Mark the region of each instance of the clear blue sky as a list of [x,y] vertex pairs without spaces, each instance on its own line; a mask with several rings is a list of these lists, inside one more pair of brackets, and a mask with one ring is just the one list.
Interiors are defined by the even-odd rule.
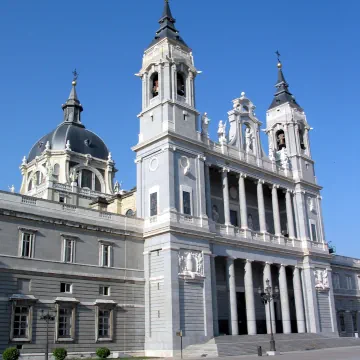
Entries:
[[[323,209],[327,240],[336,244],[339,253],[360,258],[360,239],[357,231],[360,221],[359,208],[359,156],[358,152],[359,106],[360,27],[359,23],[360,1],[308,0],[295,1],[283,0],[222,1],[188,0],[171,0],[171,7],[181,35],[192,48],[197,68],[203,72],[196,80],[197,107],[200,112],[209,112],[213,134],[220,119],[226,119],[227,111],[231,109],[231,100],[239,96],[242,90],[255,103],[259,119],[265,122],[265,112],[272,99],[276,77],[276,61],[274,53],[277,48],[281,52],[285,75],[291,90],[307,114],[309,123],[314,129],[311,135],[312,156],[315,160],[318,181],[323,187]],[[0,5],[0,70],[1,148],[2,158],[0,188],[6,191],[12,183],[19,189],[21,176],[18,168],[22,158],[39,138],[57,126],[62,120],[61,104],[65,102],[70,91],[72,76],[71,72],[76,67],[80,75],[77,88],[79,97],[84,107],[83,123],[103,138],[112,152],[119,170],[117,177],[127,189],[135,185],[134,155],[129,148],[136,144],[139,125],[136,115],[140,112],[141,94],[141,82],[134,75],[141,67],[142,53],[151,41],[157,28],[163,5],[163,0],[109,0],[105,1],[85,0],[64,0],[60,1],[38,0],[1,0]]]

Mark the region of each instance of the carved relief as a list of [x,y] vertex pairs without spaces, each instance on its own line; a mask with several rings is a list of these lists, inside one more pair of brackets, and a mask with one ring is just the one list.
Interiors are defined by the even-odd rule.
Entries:
[[315,203],[315,199],[313,197],[309,197],[308,199],[308,203],[309,211],[315,213],[316,213]]
[[328,273],[327,269],[317,269],[314,271],[315,277],[315,288],[319,290],[328,290],[329,288],[329,284]]
[[188,158],[185,156],[181,156],[180,160],[180,164],[183,169],[184,175],[187,175],[189,173],[190,169],[190,162],[189,158]]
[[203,253],[199,251],[185,250],[180,250],[179,255],[179,276],[187,276],[192,278],[199,277],[203,277],[204,275]]

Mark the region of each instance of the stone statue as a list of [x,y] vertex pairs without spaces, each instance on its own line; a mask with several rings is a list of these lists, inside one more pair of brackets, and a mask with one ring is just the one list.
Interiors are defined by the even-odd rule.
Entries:
[[226,143],[226,121],[224,124],[222,120],[221,119],[218,126],[218,130],[217,132],[220,144],[222,144]]
[[73,169],[70,172],[69,178],[71,182],[72,185],[76,185],[78,178],[79,175],[77,171]]
[[283,132],[280,132],[277,137],[277,139],[278,149],[281,150],[282,148],[286,148],[285,135]]
[[280,157],[281,167],[285,170],[289,169],[289,159],[287,155],[287,152],[285,147],[283,147],[280,152]]
[[11,193],[15,193],[15,186],[13,185],[8,187],[10,188],[9,189]]
[[208,129],[210,121],[210,120],[207,115],[209,115],[205,112],[202,117],[201,120],[201,134],[207,138],[209,138],[209,134]]
[[216,205],[213,205],[212,210],[212,218],[215,223],[218,223],[219,217],[218,209]]
[[25,155],[22,160],[22,164],[20,165],[26,165],[27,163],[27,159]]
[[269,158],[273,163],[276,159],[275,160],[274,148],[272,134],[270,134],[269,139]]
[[112,153],[110,152],[109,151],[108,157],[108,161],[111,162],[113,161],[112,157]]
[[50,150],[50,143],[48,140],[45,145],[45,149],[46,151]]
[[121,182],[120,184],[117,180],[114,185],[114,193],[116,194],[120,193],[121,189]]
[[252,130],[248,127],[246,127],[245,133],[245,137],[246,153],[252,152],[253,146],[254,137],[253,134]]
[[65,146],[65,150],[70,151],[71,151],[70,142],[68,139]]
[[249,214],[248,217],[248,225],[249,229],[253,230],[254,226],[253,225],[253,219],[251,214]]

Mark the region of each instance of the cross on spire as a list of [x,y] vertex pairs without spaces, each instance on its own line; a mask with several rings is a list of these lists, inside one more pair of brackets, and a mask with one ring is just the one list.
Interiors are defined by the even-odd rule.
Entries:
[[280,64],[281,62],[280,57],[281,55],[278,50],[274,53],[277,55],[277,59]]

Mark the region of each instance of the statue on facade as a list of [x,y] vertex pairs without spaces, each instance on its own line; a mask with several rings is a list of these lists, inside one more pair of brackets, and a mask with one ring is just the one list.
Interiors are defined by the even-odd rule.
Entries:
[[70,142],[68,139],[65,146],[65,150],[67,151],[71,151]]
[[278,134],[277,139],[278,149],[281,150],[282,148],[286,148],[286,144],[284,131],[283,133],[282,131]]
[[116,180],[115,184],[114,185],[114,192],[115,194],[119,194],[121,191],[121,183],[120,183]]
[[280,160],[281,166],[284,170],[288,170],[289,168],[289,160],[286,149],[287,148],[283,147],[280,152]]
[[215,223],[218,223],[219,217],[218,209],[216,205],[213,205],[212,210],[212,218]]
[[246,127],[245,134],[245,139],[246,153],[252,152],[253,146],[254,137],[253,134],[252,130],[248,127]]
[[252,230],[254,229],[253,223],[253,219],[251,214],[249,214],[248,217],[248,228]]
[[221,119],[218,126],[218,130],[217,132],[220,144],[222,144],[226,143],[226,121],[224,124],[222,120]]
[[12,185],[10,187],[9,185],[9,190],[11,193],[15,193],[15,187],[16,186]]
[[208,129],[210,121],[209,117],[208,119],[208,114],[205,112],[202,117],[201,120],[201,133],[204,137],[209,138],[209,134]]
[[74,169],[73,168],[70,172],[69,178],[72,186],[77,185],[78,176],[79,176],[78,172]]

